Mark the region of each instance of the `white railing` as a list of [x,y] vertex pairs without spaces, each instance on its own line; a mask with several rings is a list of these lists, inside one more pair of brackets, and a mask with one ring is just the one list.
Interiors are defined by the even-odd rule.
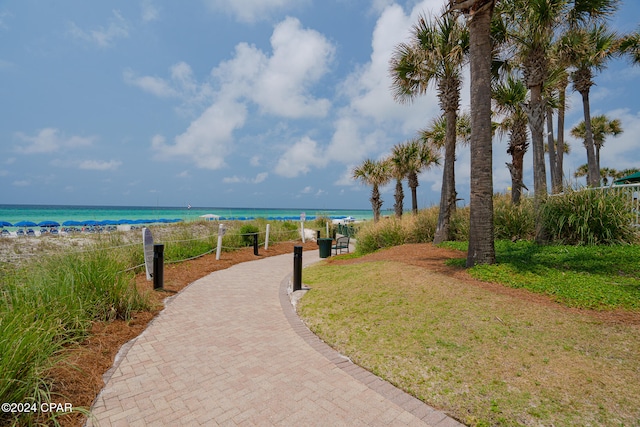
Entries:
[[632,224],[635,226],[640,227],[640,184],[626,184],[622,185],[615,185],[608,187],[601,187],[601,188],[614,191],[628,195],[631,208],[633,213],[633,217]]

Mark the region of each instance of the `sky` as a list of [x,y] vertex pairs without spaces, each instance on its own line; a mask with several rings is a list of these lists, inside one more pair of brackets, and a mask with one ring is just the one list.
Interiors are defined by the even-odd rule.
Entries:
[[[420,13],[439,14],[445,0],[338,0],[136,0],[43,2],[39,0],[2,0],[0,6],[0,204],[241,207],[266,208],[369,209],[370,188],[351,179],[353,168],[367,158],[380,159],[389,153],[393,145],[408,141],[440,114],[435,89],[406,105],[395,102],[390,91],[389,60],[396,45],[406,40]],[[619,169],[640,167],[640,66],[632,66],[627,59],[618,59],[595,76],[591,96],[591,112],[622,120],[623,134],[608,139],[601,153],[601,166]],[[565,160],[565,175],[570,176],[587,159],[582,143],[571,138],[567,131],[583,119],[580,95],[570,90],[566,137],[573,151]],[[505,192],[510,187],[506,138],[493,139],[494,191]],[[443,168],[435,167],[420,174],[419,207],[438,205]],[[640,3],[625,0],[610,25],[623,33],[639,28]],[[458,148],[456,167],[457,190],[463,206],[469,202],[469,148]],[[382,188],[383,209],[393,209],[393,183]],[[461,108],[469,111],[469,77],[465,70]],[[533,191],[530,152],[525,157],[525,184]],[[410,208],[410,197],[405,198],[405,210]]]

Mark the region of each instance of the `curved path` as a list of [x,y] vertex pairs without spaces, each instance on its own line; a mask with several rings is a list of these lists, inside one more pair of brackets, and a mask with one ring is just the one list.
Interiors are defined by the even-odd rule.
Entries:
[[[228,269],[215,272],[193,283],[166,302],[165,308],[139,337],[123,347],[104,387],[94,403],[88,426],[224,425],[343,426],[461,426],[457,422],[350,362],[318,339],[297,317],[286,292],[293,267],[293,254],[265,258],[236,265]],[[318,251],[305,251],[302,264],[307,265],[318,260]]]

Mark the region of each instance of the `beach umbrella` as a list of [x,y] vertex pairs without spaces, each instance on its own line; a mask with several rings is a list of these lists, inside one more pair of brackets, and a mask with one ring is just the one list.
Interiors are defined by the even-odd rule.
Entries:
[[39,225],[34,222],[30,221],[21,221],[19,222],[14,224],[15,227],[35,227]]
[[5,221],[0,221],[0,227],[10,227],[14,226],[9,222]]
[[62,223],[62,226],[79,226],[83,225],[80,221],[72,220],[67,220]]
[[205,215],[201,215],[200,217],[208,220],[213,220],[221,218],[217,215],[213,214],[203,214]]
[[61,225],[57,222],[48,220],[50,221],[41,221],[40,223],[36,224],[41,227],[58,227]]
[[85,221],[80,221],[81,225],[88,226],[93,226],[98,225],[98,222],[95,220],[83,220]]

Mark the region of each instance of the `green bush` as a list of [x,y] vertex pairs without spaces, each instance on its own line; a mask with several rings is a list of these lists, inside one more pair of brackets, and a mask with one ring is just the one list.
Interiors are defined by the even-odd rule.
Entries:
[[249,246],[253,245],[253,234],[259,232],[258,226],[254,224],[245,224],[240,227],[239,233],[242,237],[242,241],[244,246]]
[[613,190],[603,189],[589,189],[575,190],[571,189],[560,195],[555,195],[547,198],[542,209],[543,225],[551,240],[560,243],[574,245],[585,245],[630,243],[636,241],[636,234],[631,224],[633,217],[632,207],[628,195]]
[[502,240],[511,240],[511,241],[532,239],[535,234],[535,230],[533,204],[533,200],[527,197],[523,197],[520,204],[515,206],[511,203],[509,195],[496,195],[494,198],[494,231],[495,239]]

